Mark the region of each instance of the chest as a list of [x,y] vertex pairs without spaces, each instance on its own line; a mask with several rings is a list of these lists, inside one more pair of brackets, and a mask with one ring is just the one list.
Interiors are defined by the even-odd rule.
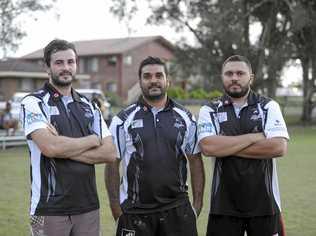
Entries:
[[140,139],[144,145],[153,143],[157,143],[171,145],[181,145],[186,135],[187,126],[183,118],[179,115],[171,111],[163,111],[159,112],[155,115],[149,111],[150,112],[141,112],[136,113],[132,120],[125,127],[127,136],[126,140],[132,143]]
[[225,106],[220,108],[217,114],[216,114],[220,129],[220,134],[225,135],[238,135],[248,133],[253,133],[262,132],[264,129],[264,117],[265,117],[263,109],[257,105],[250,105],[242,108],[236,111],[233,106]]
[[93,121],[93,112],[89,105],[84,103],[76,102],[71,102],[66,105],[61,102],[51,102],[47,104],[46,110],[50,118],[50,122],[56,129],[60,135],[72,137],[80,137],[88,135],[92,133]]

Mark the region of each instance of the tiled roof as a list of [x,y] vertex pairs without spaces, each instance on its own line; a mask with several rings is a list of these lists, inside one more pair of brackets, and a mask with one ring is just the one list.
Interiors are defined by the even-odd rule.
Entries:
[[[127,38],[107,39],[94,40],[82,41],[76,41],[72,43],[74,43],[79,56],[98,55],[102,55],[121,54],[151,41],[157,41],[166,47],[172,50],[174,46],[168,41],[164,38],[160,36],[151,36],[149,37],[131,37]],[[30,59],[35,59],[43,57],[43,49],[41,49],[24,56],[21,58]]]
[[40,73],[45,72],[45,68],[43,66],[36,63],[32,63],[22,60],[23,59],[9,58],[11,59],[1,60],[0,61],[0,71],[10,72],[14,71],[15,72],[38,72]]

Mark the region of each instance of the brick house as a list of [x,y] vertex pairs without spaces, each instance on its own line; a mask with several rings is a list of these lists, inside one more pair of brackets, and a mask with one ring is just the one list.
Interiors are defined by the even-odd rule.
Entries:
[[[44,82],[48,81],[48,76],[43,66],[38,64],[33,63],[20,59],[13,59],[0,60],[0,101],[7,101],[12,97],[15,92],[30,92],[43,86]],[[89,75],[77,74],[77,79],[74,83],[74,87],[80,87],[85,86],[86,83],[89,83]]]
[[[105,92],[109,91],[117,94],[126,102],[132,101],[139,95],[140,91],[138,85],[138,67],[141,60],[148,56],[158,56],[168,61],[174,57],[174,48],[172,44],[164,38],[160,36],[153,36],[149,37],[137,37],[110,39],[93,40],[85,41],[79,41],[73,42],[75,45],[78,53],[79,61],[79,72],[85,74],[90,74],[90,80],[91,88],[100,88]],[[43,53],[42,49],[23,56],[23,60],[28,60],[34,62],[42,62]]]

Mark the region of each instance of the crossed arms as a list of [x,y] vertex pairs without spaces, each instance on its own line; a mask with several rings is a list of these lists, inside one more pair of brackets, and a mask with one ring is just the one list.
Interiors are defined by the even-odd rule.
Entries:
[[268,159],[282,156],[286,154],[287,150],[287,141],[285,138],[281,137],[266,138],[263,133],[250,133],[242,135],[234,136],[222,136],[218,135],[208,136],[202,139],[199,144],[203,154],[206,156],[211,156],[220,158],[232,155],[237,156],[242,158],[253,159]]
[[58,158],[69,159],[81,162],[88,164],[92,164],[112,162],[116,159],[116,153],[114,145],[111,136],[108,136],[100,140],[97,135],[91,135],[83,137],[77,138],[73,138],[64,136],[60,136],[52,125],[48,124],[47,128],[42,128],[34,131],[31,135],[32,140],[36,143],[39,148],[44,155],[49,158]]

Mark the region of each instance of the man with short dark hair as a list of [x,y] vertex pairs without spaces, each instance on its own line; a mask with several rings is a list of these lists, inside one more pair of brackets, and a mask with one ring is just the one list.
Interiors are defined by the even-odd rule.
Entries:
[[254,78],[250,62],[245,56],[235,55],[230,57],[223,63],[222,72],[222,80],[225,94],[220,98],[211,102],[200,109],[198,124],[198,139],[203,155],[215,157],[211,198],[211,206],[207,230],[207,236],[240,236],[247,232],[247,236],[284,236],[284,231],[281,216],[280,196],[277,177],[276,162],[275,158],[285,155],[287,148],[288,132],[278,103],[271,99],[254,93],[250,88]]
[[[167,96],[167,90],[169,86],[168,71],[166,65],[160,58],[148,57],[141,62],[139,69],[139,82],[142,94],[138,101],[124,109],[113,118],[110,128],[117,148],[117,161],[106,166],[105,180],[113,216],[118,222],[116,236],[170,236],[174,235],[197,236],[196,219],[202,209],[204,185],[204,172],[203,163],[196,142],[196,121],[190,112]],[[186,182],[187,178],[187,161],[190,165],[193,199],[193,209],[190,203],[188,195]],[[122,162],[122,181],[120,186],[119,163]]]
[[115,158],[115,148],[113,144],[111,135],[98,108],[86,98],[75,91],[72,87],[72,83],[75,78],[77,67],[77,54],[73,44],[63,40],[56,39],[50,42],[44,49],[44,58],[47,68],[49,79],[43,88],[25,97],[22,102],[21,113],[21,119],[29,147],[31,159],[31,204],[30,211],[32,236],[43,236],[99,236],[100,229],[99,210],[99,203],[96,186],[94,164],[113,162]]

